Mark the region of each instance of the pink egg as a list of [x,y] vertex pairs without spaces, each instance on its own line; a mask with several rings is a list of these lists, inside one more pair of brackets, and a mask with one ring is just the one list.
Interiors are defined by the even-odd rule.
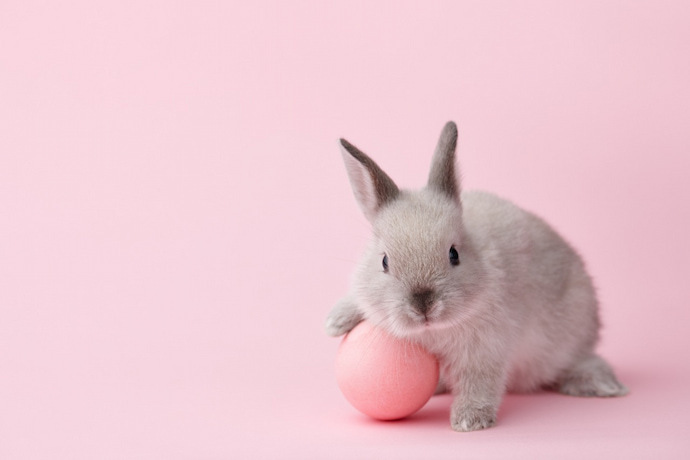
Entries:
[[439,366],[435,357],[416,343],[395,337],[365,321],[358,325],[344,337],[338,351],[336,361],[336,377],[339,387],[346,398],[356,409],[373,418],[381,420],[393,420],[406,417],[421,409],[434,393],[439,379]]

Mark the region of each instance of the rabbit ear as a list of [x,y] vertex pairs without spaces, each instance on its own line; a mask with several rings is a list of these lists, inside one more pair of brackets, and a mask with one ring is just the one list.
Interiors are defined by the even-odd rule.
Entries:
[[341,149],[344,161],[355,197],[366,218],[372,223],[378,212],[383,206],[396,198],[399,194],[399,189],[386,173],[370,158],[356,147],[344,139],[340,139]]
[[441,133],[432,161],[427,187],[441,192],[445,194],[449,197],[459,202],[460,198],[460,184],[459,177],[456,176],[455,154],[458,134],[456,124],[450,120],[444,127]]

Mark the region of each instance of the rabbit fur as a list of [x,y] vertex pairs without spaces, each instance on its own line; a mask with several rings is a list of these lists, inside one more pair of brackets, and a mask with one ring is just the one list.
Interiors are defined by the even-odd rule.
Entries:
[[348,294],[335,304],[326,321],[327,334],[340,337],[365,319],[399,337],[419,342],[438,358],[441,370],[439,389],[453,394],[450,423],[455,431],[471,431],[494,426],[498,408],[505,391],[528,392],[547,387],[575,396],[621,396],[628,391],[616,378],[610,366],[594,352],[599,333],[598,303],[592,281],[576,251],[543,220],[505,200],[484,192],[461,192],[455,157],[458,130],[453,122],[445,124],[435,151],[426,187],[417,191],[401,190],[375,162],[349,142],[341,138],[342,154],[357,202],[373,228],[373,237],[354,275]]

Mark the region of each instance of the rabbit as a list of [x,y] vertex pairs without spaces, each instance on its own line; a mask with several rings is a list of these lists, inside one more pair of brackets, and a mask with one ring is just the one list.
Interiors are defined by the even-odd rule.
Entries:
[[568,395],[608,397],[625,395],[629,390],[619,382],[609,364],[594,352],[599,335],[598,303],[592,280],[577,252],[542,219],[493,194],[477,191],[462,191],[455,160],[458,130],[452,121],[445,124],[435,150],[426,187],[418,191],[401,190],[373,160],[345,139],[340,139],[341,152],[357,203],[373,228],[373,236],[352,279],[350,290],[333,308],[326,319],[326,332],[332,336],[344,335],[365,319],[395,336],[418,342],[438,358],[440,369],[439,391],[453,394],[450,415],[451,428],[464,432],[494,427],[498,408],[505,392],[530,392],[547,387]]

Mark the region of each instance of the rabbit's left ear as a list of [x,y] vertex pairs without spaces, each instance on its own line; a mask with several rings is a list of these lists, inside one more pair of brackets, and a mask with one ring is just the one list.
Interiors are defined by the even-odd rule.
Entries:
[[456,172],[455,154],[458,136],[457,125],[450,120],[444,127],[442,131],[433,157],[427,185],[428,188],[436,190],[444,194],[455,201],[460,202],[460,182]]

